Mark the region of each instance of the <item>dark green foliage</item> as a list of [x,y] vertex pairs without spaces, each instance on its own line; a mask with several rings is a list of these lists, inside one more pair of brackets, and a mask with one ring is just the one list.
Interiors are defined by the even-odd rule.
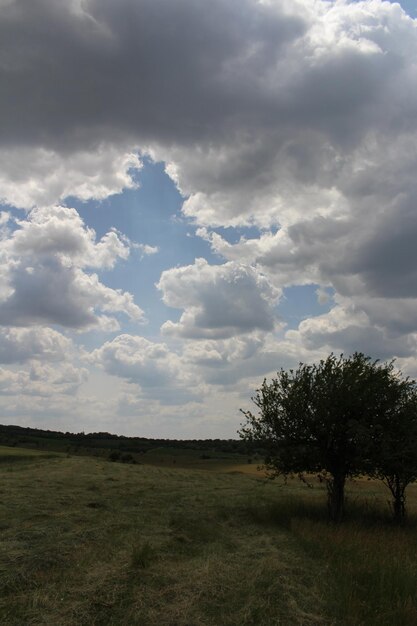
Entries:
[[132,454],[128,453],[123,454],[119,451],[115,450],[110,453],[108,457],[108,460],[112,462],[121,461],[119,462],[125,463],[136,464],[136,461]]
[[[249,411],[243,411],[247,421],[239,434],[244,440],[261,445],[265,451],[265,462],[271,476],[297,474],[308,472],[319,474],[327,483],[329,518],[337,523],[342,519],[344,510],[344,495],[346,479],[366,471],[373,472],[378,453],[384,459],[389,447],[394,465],[400,463],[401,454],[393,454],[400,439],[396,427],[398,423],[398,415],[412,414],[411,405],[403,400],[410,397],[414,384],[394,371],[393,363],[382,364],[356,352],[350,358],[331,356],[313,365],[300,364],[296,370],[285,371],[281,369],[270,383],[265,381],[252,399],[260,413],[256,415]],[[417,459],[410,446],[409,466],[417,469]],[[387,476],[392,476],[392,469],[384,468],[380,465],[378,473],[387,480]],[[390,440],[384,441],[385,429],[392,433]]]
[[131,453],[125,453],[127,454],[123,454],[120,458],[121,462],[126,463],[136,463],[136,462],[134,458]]
[[399,523],[404,523],[406,515],[406,495],[405,491],[408,485],[417,479],[417,391],[413,383],[406,381],[402,386],[402,395],[394,410],[378,417],[375,421],[368,462],[367,473],[382,480],[389,489],[392,495],[392,505],[394,520]]
[[106,457],[110,451],[119,451],[120,453],[145,454],[159,448],[174,450],[199,450],[212,453],[239,454],[245,455],[252,452],[246,442],[236,439],[177,440],[171,439],[154,439],[139,437],[130,437],[103,432],[95,433],[77,433],[63,432],[0,424],[0,445],[27,447],[84,454],[88,451],[90,455]]

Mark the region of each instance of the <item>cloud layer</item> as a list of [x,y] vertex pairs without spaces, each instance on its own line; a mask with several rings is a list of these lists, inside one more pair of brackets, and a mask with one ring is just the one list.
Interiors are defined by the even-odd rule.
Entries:
[[[213,0],[209,3],[181,0],[6,0],[0,13],[0,130],[0,201],[28,213],[0,212],[0,361],[11,369],[2,369],[0,379],[5,395],[28,389],[46,397],[54,389],[61,395],[86,383],[83,367],[65,356],[78,349],[76,337],[59,334],[61,330],[121,332],[89,348],[88,363],[129,388],[119,406],[138,407],[138,397],[169,404],[192,402],[191,386],[203,395],[223,385],[239,394],[239,381],[250,381],[279,367],[314,359],[331,350],[362,350],[383,358],[398,356],[410,371],[416,371],[417,307],[417,176],[417,21],[408,17],[398,4],[376,0]],[[102,273],[126,261],[133,246],[148,256],[158,248],[134,243],[114,229],[100,238],[65,201],[106,198],[138,186],[142,167],[148,158],[161,162],[183,196],[182,217],[195,228],[202,246],[209,244],[217,265],[202,258],[164,267],[156,287],[167,309],[160,337],[145,338],[122,328],[123,321],[144,322],[144,313],[128,291],[108,287]],[[280,311],[288,287],[313,285],[326,312],[303,319],[297,328],[285,328]],[[54,374],[49,362],[60,363],[61,373]]]

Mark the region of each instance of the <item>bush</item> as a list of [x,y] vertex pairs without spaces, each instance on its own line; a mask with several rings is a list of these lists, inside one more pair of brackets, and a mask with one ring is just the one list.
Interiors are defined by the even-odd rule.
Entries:
[[132,464],[136,463],[136,462],[134,458],[130,453],[125,453],[127,454],[123,454],[120,458],[121,462],[126,463],[132,463]]

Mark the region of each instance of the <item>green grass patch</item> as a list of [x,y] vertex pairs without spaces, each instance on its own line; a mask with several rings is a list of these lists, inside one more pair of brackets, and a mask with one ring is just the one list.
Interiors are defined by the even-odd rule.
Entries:
[[40,460],[45,460],[59,457],[60,453],[46,452],[36,450],[19,448],[15,447],[0,446],[0,464],[6,463],[7,464],[11,464],[15,462],[28,462]]

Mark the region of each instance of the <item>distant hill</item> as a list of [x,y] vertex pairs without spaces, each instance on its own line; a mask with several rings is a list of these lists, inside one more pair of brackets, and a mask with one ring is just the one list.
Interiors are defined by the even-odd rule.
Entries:
[[198,450],[204,452],[231,454],[247,454],[251,452],[247,443],[237,439],[207,439],[201,440],[153,439],[141,437],[130,437],[103,432],[85,433],[73,433],[39,429],[14,425],[0,425],[0,445],[52,450],[70,453],[91,454],[101,456],[112,451],[117,451],[124,453],[145,454],[156,449]]

